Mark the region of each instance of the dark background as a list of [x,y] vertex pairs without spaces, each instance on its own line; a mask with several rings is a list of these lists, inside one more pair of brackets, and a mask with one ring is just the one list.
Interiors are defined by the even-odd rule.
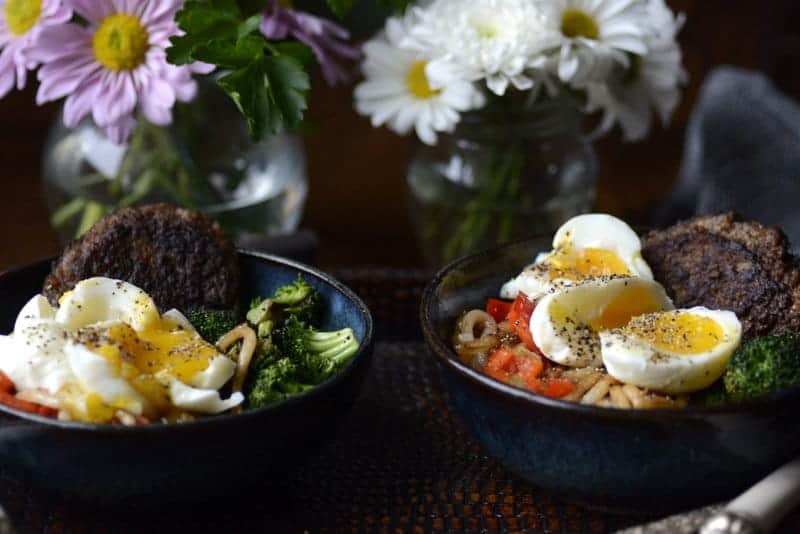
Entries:
[[[405,167],[414,145],[410,138],[401,138],[384,129],[372,129],[367,120],[356,115],[352,106],[352,87],[327,88],[317,75],[311,100],[311,114],[320,124],[318,131],[305,139],[309,162],[310,195],[302,225],[315,231],[320,237],[319,263],[326,268],[365,265],[412,267],[421,265],[407,214],[404,184]],[[728,64],[765,71],[785,92],[800,98],[800,33],[800,4],[794,0],[671,0],[669,5],[688,16],[680,39],[691,79],[682,103],[669,128],[655,130],[646,142],[624,145],[616,132],[597,144],[601,165],[601,178],[597,209],[620,215],[633,222],[644,222],[674,181],[679,167],[686,123],[704,76],[717,65]],[[0,105],[0,269],[55,254],[61,249],[57,238],[49,226],[41,196],[39,163],[46,133],[57,113],[57,106],[35,107],[34,102],[35,87],[31,85],[26,91],[9,94]]]

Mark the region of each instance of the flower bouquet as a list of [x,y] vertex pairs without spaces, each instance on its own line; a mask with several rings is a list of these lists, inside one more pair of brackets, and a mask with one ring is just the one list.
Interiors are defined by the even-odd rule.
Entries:
[[401,16],[389,18],[382,32],[364,45],[363,81],[354,92],[357,112],[370,117],[374,127],[385,125],[401,135],[413,131],[425,145],[411,164],[408,178],[413,210],[426,257],[434,264],[450,260],[477,248],[532,233],[551,231],[572,215],[592,208],[596,176],[594,153],[582,132],[582,116],[597,116],[592,139],[619,124],[626,141],[640,140],[650,131],[655,111],[666,124],[678,103],[685,77],[676,37],[683,22],[662,0],[420,0]]
[[[293,8],[290,2],[274,0],[0,0],[0,98],[15,88],[23,89],[32,70],[38,79],[37,104],[63,100],[63,126],[52,134],[45,160],[46,187],[54,191],[52,222],[67,237],[82,233],[107,211],[142,201],[165,200],[209,210],[238,230],[258,233],[283,226],[270,224],[270,216],[290,218],[296,225],[307,187],[301,144],[267,138],[302,126],[310,86],[309,68],[316,60],[327,83],[346,82],[351,72],[345,63],[359,58],[359,51],[347,44],[349,33],[336,23]],[[353,1],[331,0],[327,4],[338,14],[344,14]],[[239,110],[246,120],[234,121],[225,106]],[[236,205],[238,216],[225,218],[225,205]],[[266,198],[261,214],[250,200]],[[210,75],[205,83],[195,78]]]

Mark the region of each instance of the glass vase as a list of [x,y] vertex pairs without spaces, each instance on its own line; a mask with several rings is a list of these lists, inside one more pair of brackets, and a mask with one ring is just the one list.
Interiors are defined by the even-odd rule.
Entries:
[[174,122],[168,127],[158,127],[140,118],[126,145],[114,145],[90,119],[71,129],[64,126],[60,115],[52,127],[44,150],[42,174],[46,201],[51,215],[51,223],[63,240],[67,241],[80,235],[102,216],[122,207],[157,202],[171,202],[182,206],[203,210],[220,222],[225,231],[242,246],[256,246],[260,238],[291,232],[298,226],[308,191],[305,152],[300,138],[290,134],[272,136],[259,143],[251,142],[245,122],[234,106],[216,86],[207,81],[200,84],[198,96],[191,104],[178,104],[174,110]]
[[595,199],[597,179],[597,161],[593,147],[582,132],[582,112],[570,99],[554,99],[521,109],[507,109],[496,106],[466,114],[454,133],[441,137],[435,146],[420,146],[412,157],[407,176],[411,215],[421,252],[429,266],[437,267],[471,252],[524,237],[550,233],[568,219],[591,209]]

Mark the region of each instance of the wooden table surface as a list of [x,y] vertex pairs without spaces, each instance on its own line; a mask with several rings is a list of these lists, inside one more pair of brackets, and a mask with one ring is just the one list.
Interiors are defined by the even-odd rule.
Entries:
[[[310,112],[321,124],[319,131],[305,140],[309,156],[310,196],[302,225],[317,232],[321,239],[320,264],[332,267],[361,265],[418,266],[421,261],[415,245],[407,212],[403,176],[413,145],[409,139],[400,138],[385,129],[372,129],[367,120],[357,116],[352,109],[352,87],[326,88],[317,77]],[[644,220],[675,179],[680,160],[685,127],[700,84],[710,68],[724,63],[765,70],[794,95],[800,94],[800,85],[794,75],[798,48],[797,36],[787,32],[798,26],[798,9],[791,0],[764,2],[732,2],[728,0],[672,0],[670,4],[688,15],[681,39],[691,80],[682,104],[670,128],[656,130],[645,143],[623,144],[615,133],[597,144],[601,165],[601,180],[597,209],[616,213],[638,223]],[[57,114],[57,107],[35,108],[33,88],[13,93],[0,102],[0,233],[0,269],[57,253],[61,245],[49,226],[41,196],[39,164],[47,129]]]

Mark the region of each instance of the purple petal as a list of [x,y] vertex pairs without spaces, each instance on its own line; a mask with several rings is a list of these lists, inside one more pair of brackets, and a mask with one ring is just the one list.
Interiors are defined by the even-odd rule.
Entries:
[[4,97],[10,92],[14,85],[15,75],[15,70],[12,58],[12,53],[5,49],[0,52],[0,98]]
[[93,55],[91,48],[91,41],[92,35],[90,31],[75,24],[65,24],[43,28],[39,35],[35,46],[26,53],[27,57],[41,63],[48,63],[76,51],[80,51],[84,55]]
[[291,27],[287,22],[278,17],[272,16],[273,17],[263,16],[260,26],[260,30],[264,36],[268,38],[268,39],[279,40],[285,39],[289,35]]
[[261,32],[269,39],[283,39],[290,35],[310,47],[322,69],[323,76],[328,84],[333,85],[348,81],[352,76],[351,72],[338,63],[338,59],[356,59],[361,56],[360,51],[344,42],[349,38],[349,33],[342,27],[330,21],[302,12],[280,8],[273,2],[272,7],[264,12],[260,27]]
[[96,25],[98,24],[109,15],[113,14],[113,6],[106,0],[69,0],[75,12],[80,15],[88,21]]
[[67,127],[74,128],[90,113],[96,100],[99,87],[99,83],[100,73],[98,72],[77,90],[68,96],[65,102],[63,116],[64,123]]
[[141,109],[146,118],[152,123],[159,126],[166,126],[172,123],[172,108],[160,106],[155,102],[144,100],[141,105]]
[[22,90],[26,87],[27,74],[28,66],[23,56],[18,52],[14,58],[16,65],[16,79],[17,83],[16,86],[18,90]]
[[155,1],[145,2],[140,11],[140,19],[144,25],[150,28],[157,25],[174,22],[175,15],[182,5],[183,2],[171,0],[169,1]]
[[102,67],[85,53],[65,57],[59,60],[44,64],[38,72],[38,78],[41,82],[36,99],[38,105],[64,97],[70,94],[86,79]]
[[104,128],[107,136],[115,143],[120,145],[126,142],[136,125],[136,121],[130,116],[126,116],[116,123]]
[[126,116],[132,114],[137,102],[137,94],[130,73],[124,72],[117,73],[104,70],[101,77],[97,100],[93,108],[93,118],[96,124],[101,127],[108,127],[118,122]]
[[42,24],[50,25],[61,24],[67,22],[71,19],[73,14],[70,6],[62,5],[61,0],[44,0],[42,7],[42,12],[40,20]]

